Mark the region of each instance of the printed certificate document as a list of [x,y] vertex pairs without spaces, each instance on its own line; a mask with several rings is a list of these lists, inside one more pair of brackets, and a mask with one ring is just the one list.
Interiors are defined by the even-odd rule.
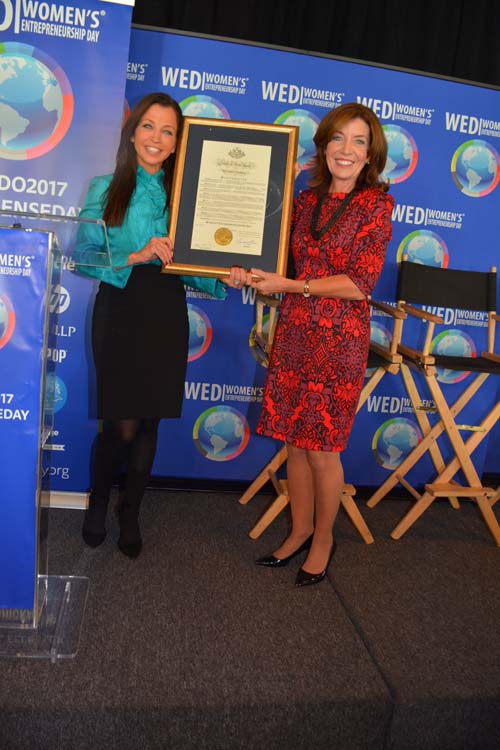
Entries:
[[255,256],[261,256],[264,230],[272,148],[268,145],[248,144],[203,140],[191,242],[192,249],[240,253]]

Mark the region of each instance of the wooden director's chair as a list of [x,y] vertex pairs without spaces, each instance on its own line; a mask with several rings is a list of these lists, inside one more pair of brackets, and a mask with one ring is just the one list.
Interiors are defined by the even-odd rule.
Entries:
[[[402,356],[401,372],[416,417],[424,437],[366,503],[371,509],[400,482],[417,501],[391,533],[392,538],[399,539],[438,497],[448,498],[454,508],[459,508],[459,498],[468,498],[476,503],[497,545],[500,545],[500,527],[491,507],[500,498],[497,490],[483,486],[472,459],[473,452],[487,435],[500,417],[500,402],[496,403],[478,425],[456,424],[459,415],[491,375],[500,375],[500,354],[494,352],[496,322],[500,319],[496,311],[496,268],[488,272],[465,271],[438,268],[412,263],[402,260],[398,280],[398,307],[421,322],[424,328],[423,345],[418,348],[411,347],[402,341],[396,349]],[[435,326],[443,323],[443,319],[407,303],[484,312],[487,316],[487,350],[477,357],[449,356],[430,352]],[[454,403],[449,405],[439,381],[437,367],[460,372],[474,372],[474,377]],[[433,482],[425,484],[423,494],[419,492],[404,478],[427,451],[431,456],[436,472]],[[438,417],[432,426],[427,416],[429,408],[424,405],[412,373],[419,373],[435,405],[432,409]],[[445,463],[437,443],[439,436],[447,437],[454,458]],[[466,482],[454,479],[460,469]],[[468,430],[472,435],[465,441],[460,434]]]
[[[374,369],[362,391],[357,409],[358,412],[369,396],[386,373],[397,374],[403,357],[397,351],[397,345],[400,339],[402,326],[406,313],[385,303],[370,301],[371,306],[391,317],[394,321],[392,339],[388,348],[371,341],[369,358],[367,368]],[[271,481],[277,496],[249,533],[250,538],[257,539],[286,506],[289,501],[287,479],[278,478],[277,473],[287,460],[287,448],[284,444],[238,500],[242,504],[246,504],[256,495],[267,482]],[[254,342],[259,351],[262,364],[267,367],[272,347],[280,299],[257,293],[255,302],[256,306],[256,321]],[[374,539],[353,498],[357,489],[351,484],[345,484],[342,491],[341,504],[363,540],[368,544],[373,543]],[[266,308],[269,309],[266,326]]]

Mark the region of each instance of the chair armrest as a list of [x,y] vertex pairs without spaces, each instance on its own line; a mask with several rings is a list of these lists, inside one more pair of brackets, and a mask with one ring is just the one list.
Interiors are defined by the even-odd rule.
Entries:
[[485,351],[481,353],[482,357],[491,361],[495,363],[500,364],[500,354],[499,354],[492,352]]
[[398,364],[402,364],[402,355],[396,352],[392,352],[379,344],[371,341],[370,344],[370,349],[381,357],[390,362]]
[[399,305],[405,312],[416,317],[426,321],[439,324],[443,324],[444,322],[443,318],[434,314],[428,312],[414,307],[404,302]]
[[403,344],[399,344],[397,348],[398,353],[402,354],[404,358],[411,360],[413,362],[419,363],[425,366],[433,366],[435,363],[435,357],[427,352],[414,349]]
[[374,299],[369,299],[369,304],[376,309],[381,311],[394,318],[400,319],[404,319],[407,317],[405,312],[401,308],[392,306],[386,303],[373,300]]

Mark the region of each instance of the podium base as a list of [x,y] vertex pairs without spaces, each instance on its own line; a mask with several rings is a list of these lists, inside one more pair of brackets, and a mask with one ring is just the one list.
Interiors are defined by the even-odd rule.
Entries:
[[14,627],[0,628],[0,657],[29,658],[49,659],[54,663],[59,659],[75,657],[78,648],[81,626],[88,593],[89,579],[84,577],[66,576],[38,576],[40,601],[40,612],[37,627]]

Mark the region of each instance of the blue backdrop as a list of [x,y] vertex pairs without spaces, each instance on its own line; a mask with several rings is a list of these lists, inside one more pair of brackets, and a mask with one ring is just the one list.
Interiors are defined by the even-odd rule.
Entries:
[[[11,45],[21,42],[50,55],[48,67],[57,73],[64,113],[63,123],[46,138],[49,126],[44,120],[33,137],[38,144],[22,144],[22,133],[0,142],[0,208],[25,208],[69,215],[77,214],[91,176],[112,170],[126,93],[125,109],[153,90],[167,91],[179,101],[185,114],[300,126],[298,190],[306,185],[313,135],[320,118],[332,107],[347,101],[362,101],[380,115],[389,144],[387,173],[396,202],[393,218],[393,235],[385,267],[374,297],[394,301],[397,261],[404,250],[416,261],[483,270],[496,261],[500,221],[499,161],[500,135],[500,92],[495,89],[359,63],[253,45],[138,28],[132,29],[129,48],[130,9],[114,3],[89,0],[85,24],[52,24],[58,29],[78,31],[82,37],[57,36],[53,30],[30,24],[18,29],[9,28],[0,52],[8,57],[17,51]],[[265,374],[253,348],[254,294],[246,289],[231,292],[223,303],[194,292],[188,295],[191,326],[190,355],[182,419],[162,422],[154,475],[195,479],[251,481],[279,446],[254,433]],[[97,426],[92,409],[93,370],[88,330],[95,283],[71,273],[71,234],[62,238],[67,257],[61,286],[53,290],[52,305],[59,312],[58,345],[52,354],[57,364],[57,397],[54,409],[52,484],[54,490],[81,492],[88,490],[90,451]],[[360,412],[344,461],[347,479],[358,485],[377,485],[402,458],[417,427],[399,376],[386,378]],[[435,345],[473,353],[483,348],[486,320],[443,310],[448,324]],[[482,446],[479,458],[487,470],[499,471],[498,426],[492,438]],[[372,319],[372,336],[382,340],[391,334],[387,318],[378,315]],[[470,408],[484,409],[498,385],[492,384]],[[446,382],[446,389],[460,391],[469,380],[466,374],[459,382]],[[424,480],[429,470],[423,461],[418,479]],[[391,435],[398,432],[398,443],[387,450]],[[16,95],[10,88],[2,103]]]
[[[417,262],[468,269],[485,269],[496,262],[500,220],[500,156],[500,94],[498,90],[368,65],[214,39],[137,28],[132,31],[126,93],[130,106],[150,90],[165,90],[177,99],[186,115],[298,125],[300,129],[298,158],[302,171],[296,185],[297,191],[306,185],[308,164],[313,152],[312,136],[320,119],[333,106],[356,100],[372,108],[382,120],[390,150],[386,171],[396,203],[393,218],[393,238],[388,250],[387,261],[374,297],[394,302],[397,262],[404,251]],[[279,445],[254,433],[265,373],[253,350],[254,298],[249,291],[231,292],[225,304],[191,297],[192,357],[187,376],[185,409],[180,424],[164,423],[155,468],[156,474],[183,477],[252,480]],[[377,485],[403,458],[420,433],[400,378],[387,376],[360,412],[344,461],[347,479],[359,485]],[[474,354],[486,346],[486,317],[443,309],[447,325],[436,333],[435,347]],[[468,383],[468,374],[441,374],[451,398]],[[372,320],[372,337],[383,342],[391,335],[387,317],[376,314]],[[469,408],[469,414],[486,409],[494,398],[498,383],[493,382]],[[423,460],[415,470],[416,481],[424,481],[432,467]],[[487,441],[474,454],[479,471],[485,460]],[[491,469],[500,470],[494,451]]]

